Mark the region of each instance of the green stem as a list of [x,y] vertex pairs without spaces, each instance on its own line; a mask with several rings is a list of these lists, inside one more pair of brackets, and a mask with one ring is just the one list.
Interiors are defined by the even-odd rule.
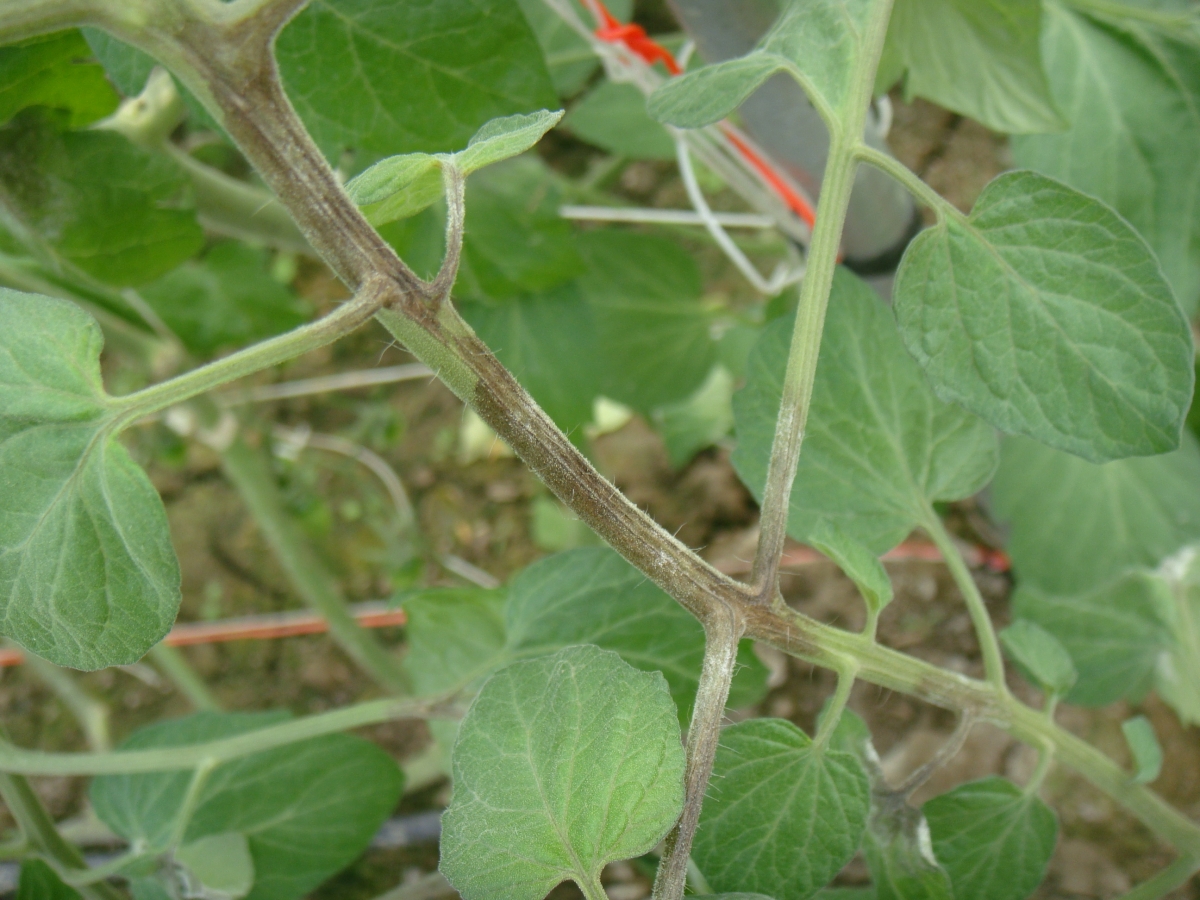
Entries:
[[684,891],[691,848],[715,759],[724,712],[737,659],[737,650],[744,626],[735,610],[728,608],[710,618],[706,628],[705,653],[692,717],[688,732],[684,806],[678,821],[665,840],[664,851],[656,876],[653,895],[654,900],[681,900]]
[[209,759],[220,763],[316,737],[404,718],[458,718],[462,711],[449,705],[444,699],[408,700],[382,698],[331,711],[284,722],[228,738],[197,744],[155,749],[115,751],[100,753],[53,753],[19,748],[0,741],[0,771],[18,775],[48,776],[125,774],[192,769]]
[[852,689],[857,677],[858,667],[853,663],[849,663],[838,671],[838,679],[836,689],[824,714],[817,734],[814,740],[814,751],[819,752],[824,749],[835,730],[847,705]]
[[861,145],[868,107],[874,88],[874,72],[882,51],[892,4],[891,0],[876,0],[852,88],[840,107],[840,119],[826,113],[830,136],[829,151],[797,309],[763,495],[760,536],[750,580],[760,602],[769,602],[777,592],[778,570],[786,535],[791,491],[800,455],[813,389],[825,316],[838,259],[842,232],[858,165],[856,149]]
[[[2,774],[0,778],[0,794],[13,818],[17,821],[28,843],[29,849],[49,862],[58,870],[68,870],[87,871],[87,866],[79,850],[59,834],[52,820],[25,777],[11,774]],[[84,900],[121,900],[121,894],[109,884],[101,883],[80,886],[79,891]]]
[[213,771],[219,763],[210,757],[203,760],[195,769],[183,801],[177,812],[168,846],[173,849],[177,849],[183,844],[189,824],[199,804],[202,793]]
[[334,576],[329,572],[287,508],[266,454],[237,439],[222,455],[223,470],[238,491],[284,570],[293,588],[309,607],[320,613],[326,619],[332,638],[351,658],[385,690],[398,694],[410,693],[409,680],[398,659],[385,648],[372,633],[360,626],[348,609]]
[[938,548],[964,598],[980,647],[986,677],[1000,692],[1006,692],[1004,664],[999,643],[985,603],[959,549],[946,531],[942,521],[932,509],[928,509],[923,526]]
[[264,341],[184,374],[128,395],[112,398],[110,403],[118,412],[113,428],[118,431],[134,421],[213,389],[234,380],[281,363],[328,344],[353,331],[372,317],[384,303],[386,286],[372,280],[352,299],[321,319],[269,340]]
[[598,877],[592,876],[577,881],[577,885],[584,896],[586,900],[608,900],[608,896],[603,887]]
[[1091,13],[1119,20],[1142,22],[1164,30],[1172,30],[1200,24],[1200,13],[1193,9],[1185,12],[1173,13],[1156,10],[1113,0],[1066,0],[1067,5],[1084,12]]
[[934,210],[940,219],[949,217],[965,224],[968,220],[967,216],[927,184],[915,173],[897,159],[879,150],[861,143],[855,150],[856,158],[881,170],[890,175],[903,185],[916,200]]
[[196,710],[207,711],[219,711],[222,707],[209,688],[191,666],[180,650],[163,642],[152,648],[149,654],[155,664],[187,699]]
[[1140,884],[1124,895],[1118,900],[1159,900],[1178,888],[1186,884],[1200,869],[1200,856],[1186,855],[1179,858],[1151,878]]

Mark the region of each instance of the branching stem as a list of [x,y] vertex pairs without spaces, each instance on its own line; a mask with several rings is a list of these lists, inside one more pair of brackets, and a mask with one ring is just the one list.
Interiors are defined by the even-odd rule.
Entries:
[[950,218],[963,223],[969,218],[956,207],[923,181],[920,177],[901,162],[890,155],[863,143],[859,145],[855,151],[856,158],[890,175],[903,185],[917,201],[934,210],[940,220]]
[[707,624],[704,660],[687,740],[687,758],[684,806],[680,818],[665,840],[665,851],[659,866],[654,887],[654,900],[681,900],[685,886],[690,852],[714,762],[725,708],[736,663],[738,645],[744,627],[735,609],[727,608],[724,615],[714,615]]

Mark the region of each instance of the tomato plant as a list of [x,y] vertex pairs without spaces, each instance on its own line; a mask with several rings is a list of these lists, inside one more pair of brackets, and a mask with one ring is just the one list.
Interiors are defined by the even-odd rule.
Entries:
[[[87,703],[68,673],[156,659],[198,711],[138,729],[114,750],[93,720],[88,752],[64,753],[0,742],[0,793],[18,829],[5,854],[22,862],[19,898],[300,898],[353,861],[396,805],[405,779],[389,754],[348,730],[399,719],[426,719],[452,774],[436,885],[470,900],[540,900],[565,881],[601,900],[603,867],[632,858],[654,867],[654,895],[800,900],[820,894],[860,852],[876,898],[1019,900],[1036,892],[1058,840],[1057,814],[1039,795],[1053,768],[1069,769],[1139,821],[1174,858],[1128,896],[1165,897],[1200,870],[1200,826],[1152,790],[1165,756],[1147,717],[1124,722],[1130,769],[1060,724],[1059,703],[1095,706],[1159,695],[1186,727],[1200,720],[1200,448],[1186,426],[1195,378],[1192,326],[1200,291],[1200,13],[1188,3],[1080,0],[787,0],[771,8],[750,49],[700,62],[624,24],[629,5],[561,0],[0,0],[0,543],[3,631],[87,724]],[[603,543],[546,556],[498,586],[409,589],[404,656],[358,624],[334,575],[289,507],[266,452],[270,430],[228,386],[350,335],[375,321],[453,391]],[[309,716],[219,710],[203,683],[163,641],[179,612],[181,576],[161,496],[120,436],[150,420],[214,451],[292,585],[380,696]],[[589,430],[612,407],[655,421],[677,462],[733,432],[733,466],[761,506],[760,534],[747,580],[719,571],[619,491],[590,461]],[[883,148],[880,123],[889,89],[930,100],[1011,137],[1014,162],[962,211]],[[894,589],[880,558],[918,529],[934,543],[964,602],[982,665],[968,675],[886,646],[877,629]],[[692,211],[643,211],[644,227],[575,227],[564,216],[638,220],[637,210],[578,211],[602,195],[603,169],[568,179],[532,150],[556,126],[619,157],[676,161]],[[849,699],[860,681],[957,713],[959,727],[930,763],[893,785]],[[866,612],[861,631],[817,621],[785,603],[779,573],[788,538],[819,549],[856,585]],[[984,491],[1016,571],[1011,625],[998,629],[945,512]],[[753,642],[837,674],[813,734],[782,718],[723,718],[762,699],[767,676]],[[1021,784],[997,776],[967,782],[915,806],[911,798],[984,722],[1034,749],[1038,762]],[[88,777],[90,806],[126,851],[93,867],[55,827],[28,778]],[[904,230],[914,201],[929,217],[900,258],[887,303],[864,279],[862,213],[875,197],[903,212],[888,223]],[[761,98],[789,96],[820,145],[818,173],[788,169],[788,145],[761,132],[780,163],[743,131],[784,112]],[[714,300],[676,228],[699,223],[749,286],[745,302]],[[317,259],[352,295],[316,318],[291,287],[298,256]],[[738,193],[773,230],[749,252],[703,195],[716,184]],[[327,439],[325,447],[371,466],[409,519],[403,487],[371,451]]]

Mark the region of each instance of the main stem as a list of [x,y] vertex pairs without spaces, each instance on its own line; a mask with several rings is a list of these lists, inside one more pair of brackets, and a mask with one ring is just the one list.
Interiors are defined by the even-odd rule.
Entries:
[[759,541],[752,569],[751,582],[759,602],[770,602],[778,592],[777,578],[785,541],[791,494],[813,391],[825,316],[839,254],[841,237],[857,169],[857,148],[861,145],[867,111],[874,88],[875,70],[883,48],[893,0],[877,0],[863,45],[853,86],[839,109],[840,119],[826,121],[830,134],[830,146],[794,326],[763,496]]

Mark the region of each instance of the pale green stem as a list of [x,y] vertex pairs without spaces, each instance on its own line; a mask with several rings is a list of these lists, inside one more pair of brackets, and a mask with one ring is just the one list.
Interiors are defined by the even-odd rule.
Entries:
[[854,153],[858,159],[875,167],[890,175],[902,184],[913,196],[916,200],[934,210],[940,219],[951,218],[961,223],[967,223],[968,217],[928,185],[915,173],[897,159],[879,150],[861,143]]
[[778,570],[786,535],[791,493],[802,445],[813,389],[825,316],[839,253],[842,232],[857,169],[856,149],[862,142],[867,111],[874,88],[874,74],[882,49],[892,5],[891,0],[877,0],[863,43],[863,59],[859,61],[853,85],[840,110],[840,120],[834,118],[833,111],[825,110],[830,136],[829,151],[797,309],[763,495],[760,536],[750,580],[760,602],[769,602],[777,592]]
[[598,877],[589,877],[577,881],[577,885],[583,894],[586,900],[608,900],[608,897]]
[[[0,775],[0,796],[25,837],[29,850],[44,859],[56,869],[85,872],[87,867],[81,853],[58,833],[52,820],[25,777],[11,774]],[[80,886],[78,891],[85,900],[121,900],[122,894],[105,882]]]
[[103,882],[112,877],[122,874],[130,864],[149,858],[154,854],[141,850],[133,850],[120,855],[106,863],[85,869],[69,869],[52,862],[52,867],[63,882],[77,890]]
[[814,752],[821,752],[826,747],[838,724],[847,705],[852,689],[857,677],[858,666],[851,662],[838,671],[838,679],[835,691],[823,716],[819,730],[814,740]]
[[53,691],[74,717],[83,731],[89,747],[95,752],[110,749],[109,711],[107,706],[80,686],[69,672],[31,653],[25,653],[25,667]]
[[703,873],[693,859],[689,858],[687,870],[687,883],[694,894],[705,895],[714,893],[706,879]]
[[235,736],[203,743],[156,749],[113,751],[102,753],[53,753],[19,748],[0,741],[0,772],[32,776],[128,774],[194,769],[209,758],[220,763],[316,737],[404,718],[459,718],[463,710],[449,706],[444,699],[408,700],[382,698],[323,713],[284,722]]
[[1040,790],[1054,763],[1054,753],[1053,746],[1049,745],[1040,750],[1037,765],[1024,790],[1025,795],[1036,795]]
[[715,758],[725,708],[736,664],[738,644],[745,627],[734,609],[725,609],[712,616],[706,628],[705,653],[688,735],[684,806],[678,821],[665,840],[664,852],[657,871],[653,894],[654,900],[680,900],[684,892],[691,847]]
[[385,690],[398,694],[410,693],[409,678],[397,658],[379,642],[376,636],[359,624],[349,610],[335,578],[328,570],[287,508],[266,453],[255,449],[238,439],[222,453],[223,470],[238,491],[295,590],[308,606],[321,614],[328,624],[330,634],[340,647]]
[[211,757],[203,760],[195,769],[182,803],[176,814],[168,846],[173,850],[182,846],[189,825],[199,804],[202,793],[213,771],[219,763]]
[[440,873],[436,871],[423,876],[411,883],[401,885],[377,897],[373,900],[438,900],[438,898],[458,896],[447,880]]
[[262,342],[176,377],[128,395],[112,398],[109,403],[117,412],[113,427],[117,432],[134,421],[250,374],[286,361],[328,344],[353,331],[372,317],[382,307],[386,294],[386,286],[372,280],[355,297],[321,319],[269,340]]
[[161,642],[152,648],[149,654],[155,664],[187,699],[196,710],[209,711],[219,711],[222,707],[209,688],[177,648]]
[[1200,856],[1186,855],[1179,858],[1154,876],[1120,897],[1118,900],[1159,900],[1185,884],[1200,870]]
[[985,603],[958,547],[947,532],[940,518],[932,509],[928,509],[925,519],[922,524],[941,553],[945,562],[962,594],[979,643],[986,677],[1000,692],[1006,692],[1004,664],[999,643]]

